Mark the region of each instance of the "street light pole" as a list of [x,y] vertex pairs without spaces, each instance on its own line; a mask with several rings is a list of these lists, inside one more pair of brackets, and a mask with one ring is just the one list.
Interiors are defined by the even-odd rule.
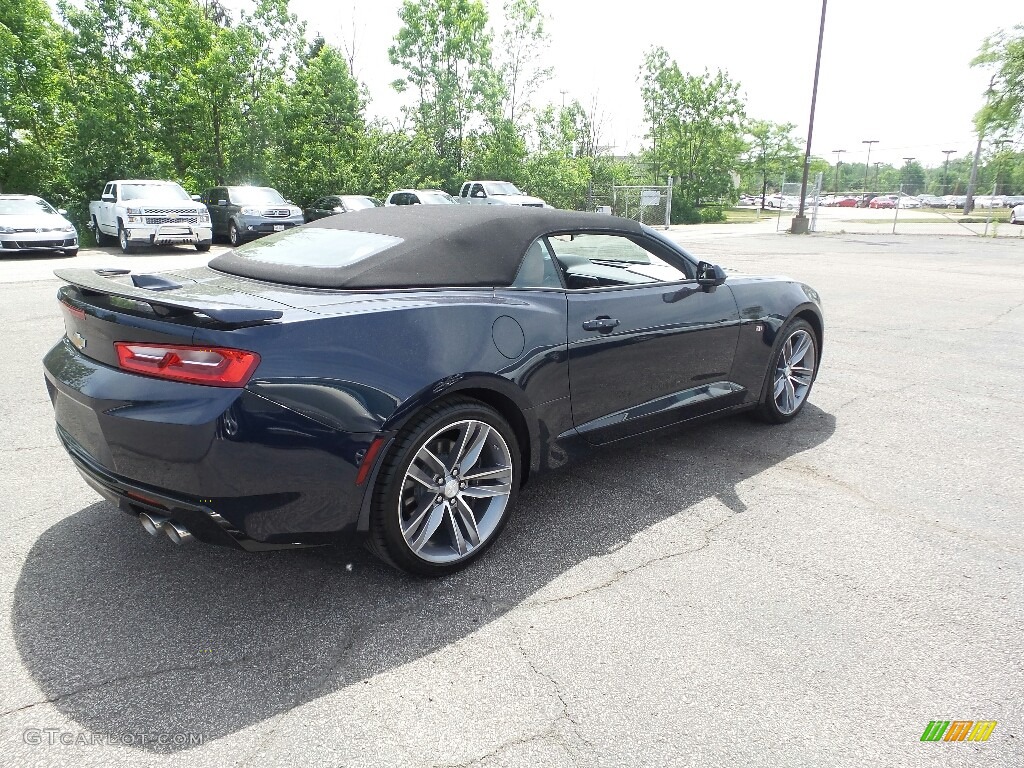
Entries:
[[[909,168],[909,164],[917,158],[913,157],[903,157],[905,164],[903,171],[905,171]],[[901,187],[901,192],[904,185],[904,174],[905,173],[901,172],[901,181],[900,185]]]
[[794,234],[803,234],[808,232],[809,222],[804,214],[805,210],[806,191],[811,157],[811,151],[816,101],[820,70],[821,57],[826,16],[827,0],[822,0],[821,16],[811,103],[808,131],[803,170],[798,215],[794,217],[790,231]]
[[865,165],[864,188],[862,198],[862,202],[866,208],[866,198],[868,191],[868,177],[870,162],[870,157],[872,145],[879,142],[876,140],[864,140],[861,142],[868,145],[867,154]]
[[874,164],[876,170],[875,179],[875,187],[878,188],[879,178],[879,168],[882,162],[876,161]]
[[839,187],[839,171],[841,162],[840,161],[840,155],[846,151],[842,149],[837,150],[833,150],[833,152],[836,156],[835,193],[833,194],[838,195]]
[[945,154],[944,175],[944,185],[943,183],[944,194],[950,194],[948,182],[948,167],[950,155],[956,153],[956,150],[941,150]]

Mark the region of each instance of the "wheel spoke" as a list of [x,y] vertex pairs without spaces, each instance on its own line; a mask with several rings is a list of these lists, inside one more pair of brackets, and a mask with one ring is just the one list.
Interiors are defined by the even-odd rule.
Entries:
[[791,382],[787,379],[785,383],[785,393],[786,407],[785,409],[787,413],[792,412],[795,408],[795,391]]
[[442,476],[446,473],[446,466],[431,450],[424,445],[417,454],[417,459],[431,466],[431,470]]
[[460,460],[460,464],[463,474],[477,463],[488,438],[489,438],[491,429],[487,424],[480,423],[480,427],[465,454]]
[[777,376],[775,383],[774,397],[778,403],[778,398],[783,394],[785,387],[786,382],[786,378],[784,374],[781,374]]
[[407,540],[411,537],[413,537],[415,533],[421,526],[428,513],[438,504],[432,495],[424,501],[416,510],[408,523],[403,522],[403,532]]
[[809,334],[803,333],[798,336],[789,362],[791,366],[802,361],[811,347],[811,340]]
[[781,359],[784,367],[788,367],[790,365],[792,356],[792,337],[785,342],[782,352]]
[[465,530],[466,537],[474,547],[480,544],[480,537],[476,519],[472,509],[469,506],[461,496],[455,499],[454,510],[461,521]]
[[446,464],[446,470],[449,471],[460,465],[462,457],[473,433],[475,425],[471,422],[466,422],[461,425],[457,439],[454,442]]
[[470,486],[464,489],[460,493],[461,496],[473,498],[484,498],[508,495],[511,491],[511,485],[507,483],[503,483],[499,485],[475,486]]
[[433,493],[437,492],[438,486],[433,477],[431,477],[413,463],[408,470],[407,477],[415,481],[426,488]]
[[804,374],[798,374],[794,371],[790,377],[790,381],[795,385],[806,387],[810,385],[811,381],[811,376]]
[[418,535],[409,542],[410,547],[418,553],[436,532],[445,518],[445,508],[444,504],[435,504],[430,512],[426,522],[423,526]]
[[500,477],[504,475],[510,475],[511,471],[511,467],[498,467],[496,468],[463,475],[463,479],[472,484],[473,483],[480,480]]
[[452,543],[459,556],[465,555],[468,550],[467,542],[456,519],[456,515],[451,506],[446,506],[446,514],[452,533]]

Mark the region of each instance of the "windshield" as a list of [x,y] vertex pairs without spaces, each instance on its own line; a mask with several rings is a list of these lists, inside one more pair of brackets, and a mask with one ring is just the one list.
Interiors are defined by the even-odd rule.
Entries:
[[345,196],[342,199],[346,207],[350,210],[358,210],[375,207],[379,207],[379,203],[375,202],[372,198],[360,196]]
[[181,186],[174,184],[148,184],[137,183],[133,184],[120,184],[121,201],[142,199],[158,201],[191,201],[190,197]]
[[234,187],[229,189],[232,203],[239,205],[267,205],[265,204],[278,205],[285,204],[286,202],[282,195],[275,189],[263,187]]
[[39,198],[23,198],[19,199],[0,199],[0,215],[23,215],[56,214],[56,211],[45,201]]
[[422,203],[427,204],[456,204],[457,202],[452,196],[447,193],[438,191],[439,192],[419,192],[419,197]]
[[515,185],[509,182],[488,182],[484,184],[485,191],[491,196],[518,195],[523,194]]

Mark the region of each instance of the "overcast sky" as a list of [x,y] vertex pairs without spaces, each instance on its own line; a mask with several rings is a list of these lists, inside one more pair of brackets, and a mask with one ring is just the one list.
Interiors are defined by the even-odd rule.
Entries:
[[[556,72],[543,97],[560,104],[563,90],[588,105],[594,95],[607,116],[604,143],[615,145],[617,154],[639,149],[643,131],[637,75],[645,50],[655,45],[664,46],[685,72],[723,68],[742,85],[751,117],[796,124],[798,133],[806,137],[821,0],[731,0],[716,2],[682,0],[604,3],[591,0],[540,0],[553,41],[547,50],[537,52]],[[900,164],[903,156],[915,156],[927,166],[940,163],[943,149],[973,152],[972,116],[978,108],[988,78],[968,65],[985,35],[1024,22],[1024,5],[1013,2],[980,3],[946,0],[891,0],[883,3],[860,0],[832,0],[828,9],[812,152],[834,161],[833,149],[844,149],[843,161],[864,161],[864,139],[878,139],[871,159]],[[307,22],[310,35],[318,32],[334,44],[351,38],[354,18],[357,75],[372,93],[371,115],[389,117],[397,116],[403,100],[388,85],[402,73],[389,64],[387,50],[399,26],[399,0],[292,0],[292,9]],[[501,17],[501,0],[487,1],[492,18]],[[237,8],[244,0],[228,3]]]

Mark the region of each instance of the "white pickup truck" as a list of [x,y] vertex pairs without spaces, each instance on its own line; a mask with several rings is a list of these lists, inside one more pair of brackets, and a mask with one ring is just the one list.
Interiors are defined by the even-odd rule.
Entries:
[[457,202],[467,204],[510,205],[528,207],[552,207],[540,198],[528,195],[520,191],[514,184],[504,181],[468,181],[463,184]]
[[124,253],[132,253],[136,247],[146,245],[193,244],[198,251],[209,251],[212,241],[211,217],[207,207],[192,197],[176,182],[149,180],[116,180],[106,183],[100,200],[90,202],[90,228],[94,231],[98,245],[105,245],[116,239]]

